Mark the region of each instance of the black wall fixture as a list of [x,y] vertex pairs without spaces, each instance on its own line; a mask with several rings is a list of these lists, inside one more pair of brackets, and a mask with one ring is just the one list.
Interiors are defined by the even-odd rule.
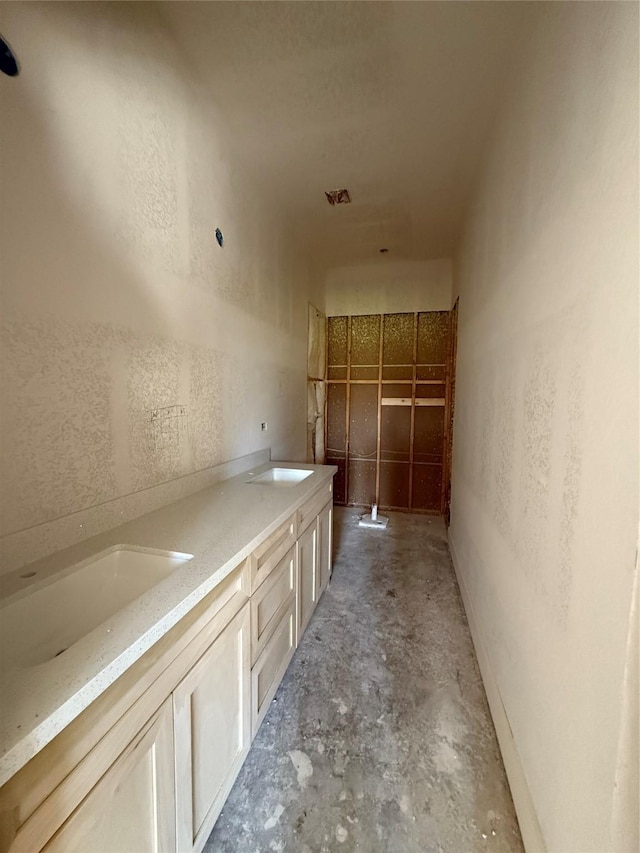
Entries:
[[12,77],[19,75],[19,68],[17,60],[9,45],[0,34],[0,71],[5,74]]

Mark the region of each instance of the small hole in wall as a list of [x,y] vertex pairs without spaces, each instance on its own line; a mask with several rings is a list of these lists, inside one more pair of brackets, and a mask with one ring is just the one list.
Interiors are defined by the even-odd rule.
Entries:
[[220,247],[223,247],[224,243],[224,237],[222,231],[218,228],[216,228],[215,234],[217,242]]
[[19,67],[16,58],[11,49],[4,39],[0,35],[0,71],[8,76],[17,76],[19,73]]
[[382,253],[388,253],[389,251],[389,249],[387,248],[380,248],[379,252]]
[[20,575],[20,578],[25,579],[31,578],[36,576],[37,572],[33,571],[29,571],[24,573]]

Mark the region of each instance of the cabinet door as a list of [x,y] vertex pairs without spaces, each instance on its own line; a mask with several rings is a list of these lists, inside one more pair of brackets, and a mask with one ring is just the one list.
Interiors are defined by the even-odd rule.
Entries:
[[169,697],[113,764],[43,849],[49,853],[136,853],[143,851],[169,853],[175,849],[175,805],[172,706]]
[[298,642],[306,627],[317,602],[319,593],[317,570],[317,519],[303,533],[297,543],[298,553]]
[[333,504],[329,502],[321,512],[318,518],[318,564],[319,586],[319,593],[320,595],[328,583],[331,574],[332,558],[332,532]]
[[180,853],[202,850],[250,746],[250,609],[247,603],[222,631],[173,693],[176,764],[177,844]]

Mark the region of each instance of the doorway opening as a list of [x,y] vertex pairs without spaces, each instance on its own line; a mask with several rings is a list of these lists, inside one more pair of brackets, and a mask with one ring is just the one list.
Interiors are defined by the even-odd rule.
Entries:
[[452,311],[437,311],[375,315],[329,317],[327,324],[327,398],[325,428],[326,463],[339,467],[334,483],[335,503],[352,506],[369,506],[375,502],[383,509],[446,515],[449,497],[453,392]]

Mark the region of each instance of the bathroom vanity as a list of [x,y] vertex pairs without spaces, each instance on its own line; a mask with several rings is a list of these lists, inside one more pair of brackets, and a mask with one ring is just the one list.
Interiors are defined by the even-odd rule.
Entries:
[[[133,851],[200,851],[204,845],[331,573],[333,467],[278,464],[248,472],[29,566],[31,579],[17,577],[4,607],[17,633],[35,605],[48,630],[37,630],[3,661],[2,756],[0,763],[0,851],[50,851],[87,853]],[[92,575],[118,576],[118,565],[125,585],[147,573],[160,573],[155,583],[128,603],[93,627],[91,620],[105,615],[101,608],[115,593],[107,588],[94,604],[84,591],[86,613],[80,623],[64,609]],[[56,602],[65,617],[49,623],[35,597]],[[66,638],[51,635],[66,629]]]

